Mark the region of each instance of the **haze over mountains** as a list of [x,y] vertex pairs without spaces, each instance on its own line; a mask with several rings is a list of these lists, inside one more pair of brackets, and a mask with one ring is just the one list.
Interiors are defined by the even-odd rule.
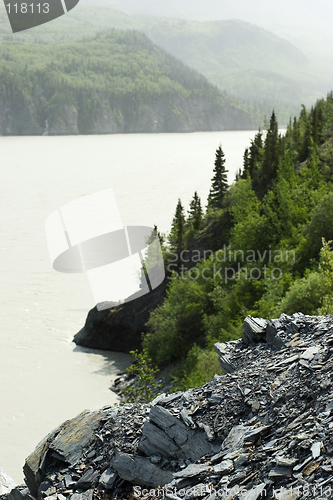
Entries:
[[[283,61],[280,69],[280,61],[276,51],[270,54],[272,64],[280,70],[271,72],[266,66],[267,58],[262,59],[259,51],[257,58],[262,64],[260,74],[255,64],[246,79],[250,86],[256,88],[247,93],[243,87],[242,73],[235,73],[231,78],[221,70],[219,62],[215,59],[216,53],[212,58],[209,50],[194,63],[194,67],[205,74],[211,81],[220,85],[221,76],[227,78],[222,88],[239,98],[252,99],[254,90],[260,95],[266,114],[270,105],[267,92],[274,101],[279,100],[279,114],[284,121],[289,113],[295,113],[292,104],[296,105],[298,113],[301,102],[308,105],[313,102],[313,97],[306,87],[311,87],[317,98],[331,90],[333,78],[333,54],[331,49],[333,42],[333,33],[331,27],[331,20],[333,16],[333,4],[324,0],[316,2],[309,0],[283,0],[279,2],[256,0],[249,2],[245,0],[236,0],[232,2],[224,0],[208,0],[204,2],[197,0],[171,0],[167,2],[155,2],[151,0],[80,0],[87,4],[117,9],[128,14],[140,14],[199,21],[241,20],[263,28],[289,41],[304,53],[308,60],[308,65],[301,66],[290,63],[285,66]],[[193,57],[183,58],[184,47],[178,43],[178,56],[188,64],[193,63]],[[166,42],[163,32],[154,38],[154,42],[161,43],[166,48]],[[202,67],[210,62],[216,65],[205,72]],[[251,67],[255,54],[249,59],[244,53],[244,58]],[[257,50],[250,40],[250,47],[244,45],[245,53],[250,48]],[[239,51],[233,58],[232,63],[239,57]],[[298,93],[296,98],[286,95]],[[193,38],[186,43],[193,43]],[[295,71],[299,73],[295,79]],[[168,44],[170,49],[172,39]],[[315,78],[316,84],[312,85]],[[290,103],[285,107],[286,102]],[[196,41],[200,45],[201,41]],[[268,43],[268,53],[270,48]]]
[[319,0],[315,2],[311,0],[280,0],[279,2],[259,0],[235,0],[231,1],[221,0],[207,0],[203,2],[199,0],[170,0],[166,2],[157,2],[153,0],[81,0],[81,2],[95,6],[100,6],[112,9],[116,9],[129,14],[141,14],[205,21],[239,19],[256,25],[282,36],[302,49],[308,50],[319,55],[325,52],[332,60],[332,52],[328,43],[333,40],[331,25],[333,14],[333,4],[325,0]]
[[[333,82],[333,63],[325,45],[321,53],[319,43],[309,43],[318,36],[322,26],[321,35],[325,37],[327,20],[321,11],[314,16],[312,3],[308,2],[295,2],[291,5],[282,3],[268,5],[258,0],[249,5],[242,0],[227,4],[211,0],[206,3],[184,0],[163,3],[146,0],[81,0],[80,4],[68,15],[53,22],[15,36],[14,40],[48,43],[66,43],[93,36],[100,32],[115,29],[133,29],[144,33],[159,46],[205,76],[212,84],[241,103],[242,108],[255,115],[259,124],[275,109],[280,125],[285,126],[291,115],[298,115],[302,104],[309,106],[332,89]],[[10,32],[4,8],[0,13],[0,32],[3,38],[7,38]],[[288,36],[284,39],[258,26],[269,26],[275,24]],[[287,40],[297,37],[299,42],[297,47]],[[306,30],[309,36],[302,35]],[[312,29],[307,28],[312,22]]]

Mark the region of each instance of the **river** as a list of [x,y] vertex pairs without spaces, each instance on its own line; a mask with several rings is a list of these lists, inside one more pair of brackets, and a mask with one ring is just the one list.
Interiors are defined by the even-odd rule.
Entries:
[[161,232],[169,231],[178,197],[187,208],[196,189],[205,206],[211,182],[216,148],[222,143],[231,182],[242,163],[243,152],[256,132],[247,131],[182,134],[153,134],[35,137],[0,137],[0,167],[1,171],[0,196],[2,209],[0,213],[1,328],[0,373],[0,466],[19,483],[23,480],[22,467],[25,459],[44,436],[63,421],[88,408],[92,410],[117,401],[117,397],[109,389],[112,380],[130,364],[130,357],[126,354],[88,350],[76,347],[72,342],[73,335],[83,326],[87,313],[95,304],[85,275],[56,273],[52,268],[47,251],[44,224],[49,214],[69,201],[108,188],[113,189],[124,224],[157,225]]

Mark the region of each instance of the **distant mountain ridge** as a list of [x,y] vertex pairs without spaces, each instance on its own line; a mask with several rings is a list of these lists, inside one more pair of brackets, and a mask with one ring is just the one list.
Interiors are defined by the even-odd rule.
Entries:
[[[234,20],[201,22],[141,15],[130,15],[120,11],[93,7],[81,3],[70,14],[61,19],[14,37],[14,40],[39,41],[45,43],[63,43],[94,36],[99,32],[115,29],[134,29],[144,33],[159,46],[205,76],[209,81],[240,102],[251,113],[256,113],[258,122],[269,115],[274,107],[281,126],[285,126],[291,115],[298,115],[302,103],[309,107],[319,97],[324,96],[331,88],[331,76],[333,66],[300,50],[285,40],[261,28],[243,21]],[[3,37],[11,36],[5,16],[5,12],[0,12],[0,31]],[[117,3],[107,0],[104,4],[109,6]]]
[[3,41],[0,45],[0,135],[40,135],[129,133],[176,132],[252,129],[257,125],[251,115],[238,107],[225,95],[194,70],[189,68],[157,46],[144,35],[134,31],[111,31],[83,41],[64,44],[51,44]]
[[263,29],[245,22],[237,20],[202,22],[186,21],[175,19],[153,19],[143,18],[145,33],[157,44],[203,74],[214,84],[236,98],[260,107],[265,114],[269,115],[274,107],[280,120],[287,124],[290,114],[298,113],[301,104],[309,105],[317,98],[330,90],[329,73],[328,69],[285,40]]

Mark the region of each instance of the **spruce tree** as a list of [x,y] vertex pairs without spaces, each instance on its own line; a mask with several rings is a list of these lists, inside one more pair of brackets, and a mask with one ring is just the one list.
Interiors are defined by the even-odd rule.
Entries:
[[249,150],[250,149],[246,148],[243,157],[243,171],[239,176],[240,178],[245,179],[250,175],[250,157]]
[[193,198],[190,203],[190,208],[188,212],[189,216],[188,217],[188,222],[192,224],[192,225],[195,230],[199,230],[201,226],[203,215],[203,211],[201,205],[201,201],[197,193],[197,191],[195,191]]
[[262,164],[257,167],[252,178],[253,178],[253,188],[257,196],[262,199],[272,186],[273,182],[276,178],[279,164],[281,146],[281,142],[278,133],[278,126],[274,110],[270,120],[269,128],[268,128],[264,144],[262,160]]
[[300,134],[299,125],[298,121],[296,117],[294,117],[293,124],[292,132],[293,148],[293,154],[298,160],[298,155],[300,144]]
[[274,111],[273,112],[270,121],[269,129],[267,130],[267,134],[265,140],[264,151],[263,170],[263,174],[269,184],[269,188],[271,185],[271,181],[276,178],[279,164],[279,157],[280,149],[278,131],[278,126],[276,118]]
[[212,185],[209,194],[208,199],[208,203],[207,207],[214,209],[220,209],[223,207],[223,203],[226,193],[228,189],[228,185],[227,176],[228,170],[225,169],[225,156],[220,143],[219,147],[216,151],[216,155],[214,164],[215,166],[213,172],[214,172],[214,176],[212,180]]
[[173,219],[169,240],[173,251],[179,256],[185,247],[184,235],[185,229],[185,220],[184,209],[182,205],[180,198],[177,204],[175,215]]
[[251,140],[251,144],[249,153],[248,162],[249,162],[248,169],[251,178],[253,179],[256,175],[258,170],[259,164],[262,160],[263,148],[262,133],[259,129],[259,132],[255,136],[254,140]]
[[307,117],[305,125],[305,128],[302,140],[300,151],[300,161],[303,162],[308,158],[310,152],[312,135],[311,130],[311,126],[310,119]]

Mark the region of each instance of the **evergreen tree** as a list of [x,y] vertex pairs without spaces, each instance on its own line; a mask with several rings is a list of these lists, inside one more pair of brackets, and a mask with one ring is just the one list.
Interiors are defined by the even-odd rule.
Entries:
[[197,193],[197,191],[196,190],[190,204],[190,208],[188,212],[189,216],[188,218],[188,222],[192,223],[193,227],[196,231],[200,229],[203,217],[203,211],[201,205],[201,201]]
[[267,130],[267,134],[265,140],[264,151],[263,168],[263,172],[264,176],[271,186],[271,181],[276,178],[279,164],[279,158],[280,148],[278,130],[278,126],[276,118],[274,111],[273,112],[270,121],[269,129]]
[[281,148],[280,139],[278,133],[278,126],[274,110],[270,120],[269,128],[268,128],[264,144],[263,152],[262,165],[259,164],[253,176],[253,187],[259,199],[262,199],[267,192],[272,186],[273,182],[276,178],[279,164],[280,152]]
[[322,109],[321,101],[318,101],[314,108],[311,109],[311,126],[312,138],[314,142],[318,145],[319,145],[324,141],[323,136],[323,131],[324,119]]
[[184,206],[183,208],[180,198],[177,204],[175,215],[173,219],[169,240],[173,251],[179,256],[185,247],[184,235],[185,229],[185,223]]
[[214,164],[215,166],[213,172],[214,172],[214,176],[212,180],[212,186],[208,198],[208,208],[217,209],[222,209],[223,205],[224,198],[228,188],[227,176],[228,170],[225,169],[225,156],[220,143],[219,147],[216,151],[216,155]]
[[309,115],[304,105],[302,105],[302,109],[300,114],[299,123],[300,134],[299,155],[299,160],[302,164],[308,157],[310,152],[312,132],[311,127],[311,115]]
[[242,171],[240,167],[237,173],[236,171],[235,180],[236,183],[239,179],[243,178],[242,177]]
[[259,165],[262,159],[263,149],[262,133],[259,129],[258,135],[257,133],[253,141],[252,139],[249,154],[249,167],[248,165],[250,177],[253,179],[255,176],[258,170]]
[[306,121],[305,125],[305,129],[302,140],[301,146],[300,157],[300,161],[303,162],[308,158],[310,152],[312,135],[311,132],[311,124],[309,118],[307,118]]
[[250,157],[249,150],[247,147],[244,152],[243,159],[243,171],[241,175],[239,177],[243,179],[246,179],[249,174],[250,176]]
[[293,153],[297,156],[292,158],[295,160],[297,158],[299,149],[300,145],[300,134],[299,125],[298,121],[296,117],[294,117],[292,132],[293,148]]

